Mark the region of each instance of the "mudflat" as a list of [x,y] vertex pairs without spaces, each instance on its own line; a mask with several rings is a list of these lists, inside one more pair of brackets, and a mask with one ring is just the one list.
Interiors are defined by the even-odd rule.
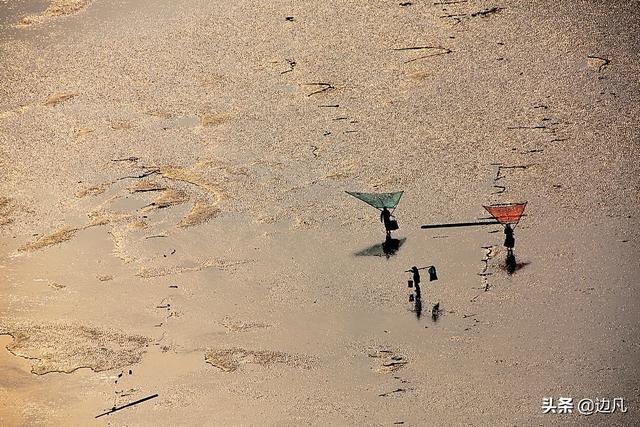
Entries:
[[[639,299],[639,50],[637,2],[527,1],[298,2],[144,1],[57,0],[36,2],[3,0],[0,5],[0,425],[220,425],[480,425],[638,425]],[[421,230],[421,224],[484,221],[483,205],[527,201],[527,208],[515,231],[516,271],[506,272],[502,225]],[[391,252],[377,211],[344,193],[405,191],[395,212],[400,226]],[[582,416],[577,405],[581,399],[623,399],[627,409]],[[437,267],[438,281],[423,279],[418,306],[406,272],[413,265]],[[544,399],[573,398],[572,413],[545,413]]]

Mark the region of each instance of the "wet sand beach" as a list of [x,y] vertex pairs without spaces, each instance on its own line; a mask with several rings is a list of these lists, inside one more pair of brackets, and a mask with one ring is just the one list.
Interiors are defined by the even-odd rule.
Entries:
[[[381,425],[427,426],[638,425],[639,307],[639,78],[639,2],[538,1],[274,2],[52,0],[39,2],[0,0],[0,419],[0,426],[210,425],[214,426]],[[506,272],[502,225],[423,230],[420,225],[484,220],[483,204],[529,202],[515,233],[516,272]],[[396,254],[383,256],[384,229],[377,210],[344,193],[405,191],[396,213],[400,226]],[[417,317],[405,271],[412,266],[437,266],[438,281],[429,282],[426,271],[419,288],[423,314]],[[629,411],[580,415],[578,400],[622,397]],[[571,414],[543,414],[543,398],[571,397],[576,406]],[[432,307],[439,303],[438,320],[431,318]]]

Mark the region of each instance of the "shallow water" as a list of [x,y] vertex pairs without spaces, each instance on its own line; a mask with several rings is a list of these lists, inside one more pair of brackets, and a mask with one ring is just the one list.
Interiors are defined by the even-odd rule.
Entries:
[[[550,418],[540,411],[543,396],[625,397],[630,407],[637,405],[637,219],[633,205],[637,166],[630,127],[638,105],[632,77],[637,63],[629,30],[638,19],[628,4],[582,4],[580,21],[571,2],[535,5],[506,1],[498,14],[472,16],[479,5],[381,4],[346,2],[307,5],[153,1],[142,6],[135,2],[95,2],[75,15],[53,19],[20,34],[28,41],[2,40],[12,75],[4,84],[6,106],[0,116],[3,178],[0,192],[11,200],[0,216],[9,220],[0,243],[0,329],[22,337],[19,357],[0,351],[11,381],[0,390],[12,403],[0,415],[32,425],[157,425],[354,425],[423,424],[476,425],[583,424],[585,417]],[[502,269],[506,257],[501,226],[421,230],[420,224],[475,221],[485,216],[484,203],[528,200],[527,215],[515,231],[517,270],[511,275]],[[406,191],[398,210],[397,251],[387,257],[378,212],[343,191]],[[421,283],[419,318],[405,271],[412,266],[436,265],[438,281]],[[157,393],[159,397],[96,420],[97,413]],[[451,53],[415,60],[427,43],[446,47]],[[130,187],[146,179],[169,191],[130,192]],[[633,414],[618,414],[592,422],[633,425]],[[586,53],[610,56],[614,60],[602,70]],[[183,221],[199,205],[206,214]],[[33,366],[53,370],[42,375],[28,373]],[[436,303],[441,310],[436,322],[430,314]],[[441,14],[461,13],[460,22]],[[2,336],[2,347],[15,344]],[[52,94],[60,102],[46,105]]]

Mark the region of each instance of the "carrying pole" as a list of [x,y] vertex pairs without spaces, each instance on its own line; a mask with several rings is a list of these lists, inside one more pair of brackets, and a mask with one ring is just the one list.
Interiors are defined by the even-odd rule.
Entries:
[[422,225],[421,227],[422,229],[445,228],[456,227],[477,226],[497,224],[500,224],[500,222],[496,220],[493,221],[475,222],[451,223],[439,224],[434,224]]

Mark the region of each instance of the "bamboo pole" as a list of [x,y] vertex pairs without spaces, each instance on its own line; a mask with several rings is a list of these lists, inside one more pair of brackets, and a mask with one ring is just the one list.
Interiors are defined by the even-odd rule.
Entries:
[[422,225],[421,227],[422,229],[443,228],[456,227],[477,226],[497,224],[500,224],[500,222],[496,220],[492,220],[494,221],[474,222],[451,223],[439,224],[434,224]]

